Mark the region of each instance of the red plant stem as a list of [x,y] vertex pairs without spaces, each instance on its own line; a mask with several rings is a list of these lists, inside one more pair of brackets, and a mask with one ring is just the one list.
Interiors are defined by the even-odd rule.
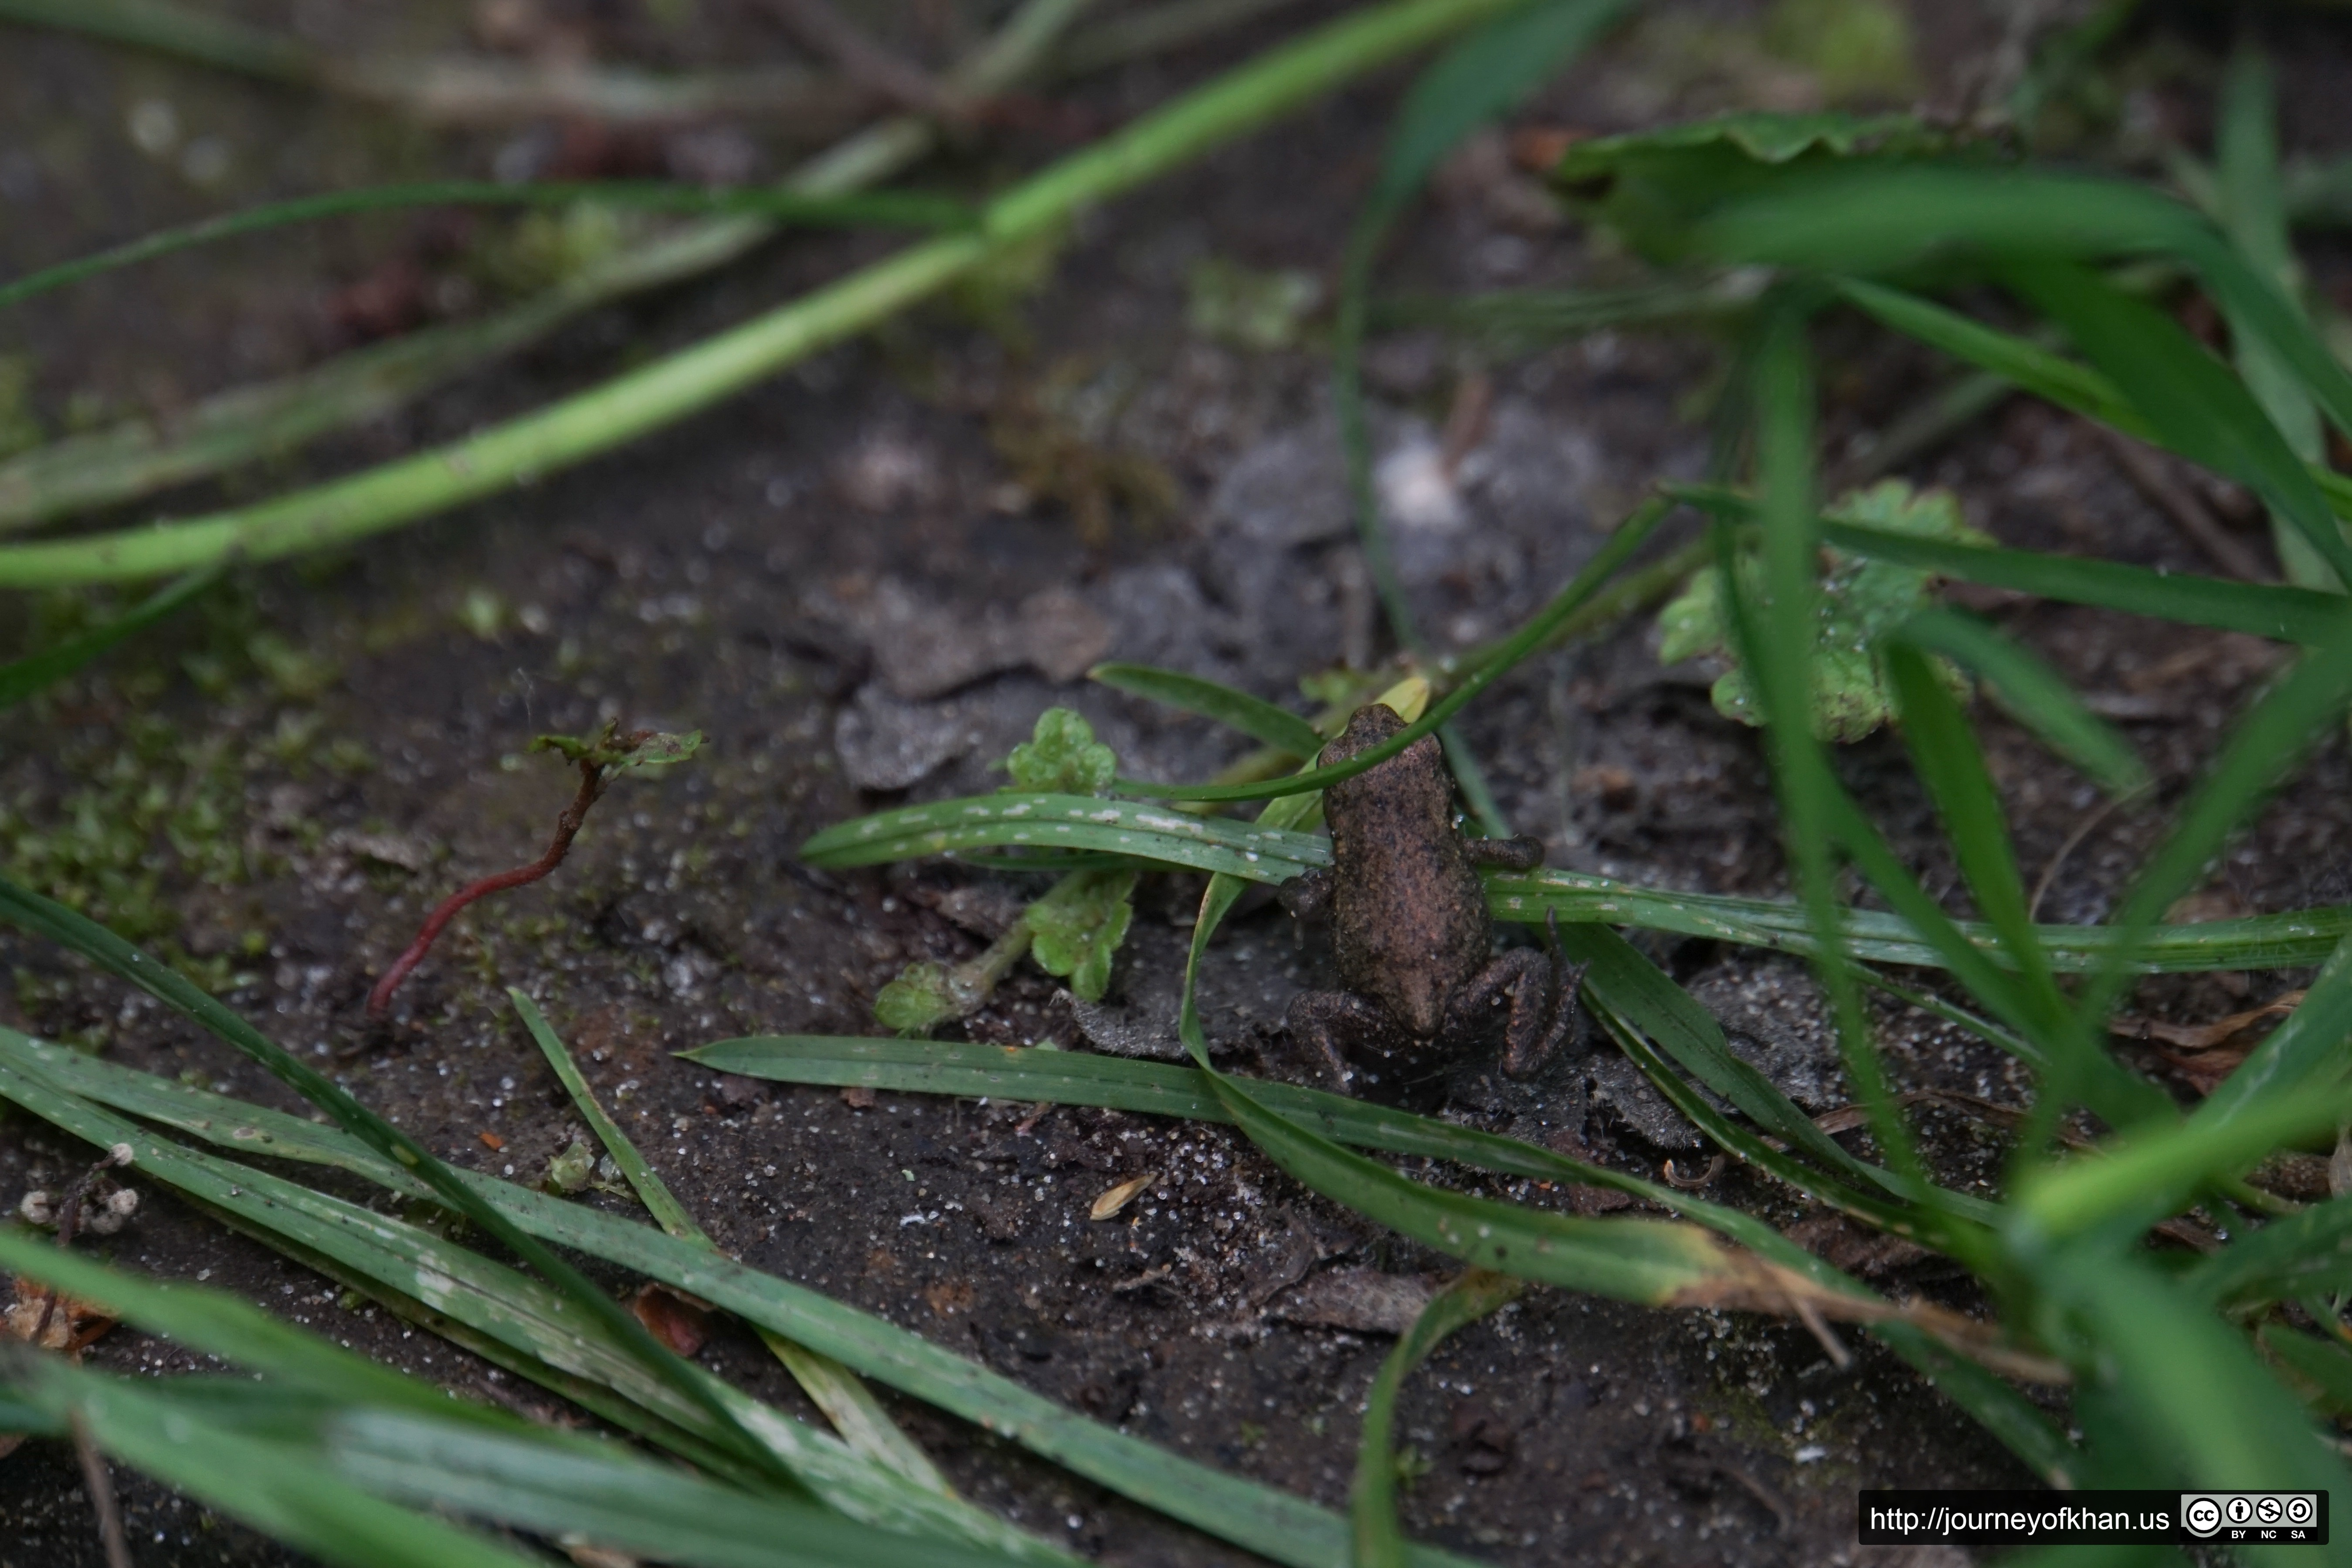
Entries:
[[370,994],[366,1010],[370,1018],[383,1018],[398,987],[427,953],[445,928],[467,907],[484,897],[542,879],[562,862],[587,814],[609,780],[604,766],[583,759],[580,763],[582,781],[579,792],[559,818],[555,833],[546,850],[536,861],[482,878],[447,897],[428,917],[411,943],[380,979]]

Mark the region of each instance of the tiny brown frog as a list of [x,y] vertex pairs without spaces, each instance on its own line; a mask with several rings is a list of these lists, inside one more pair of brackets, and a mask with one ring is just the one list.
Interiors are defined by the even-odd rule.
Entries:
[[[1507,1003],[1502,1069],[1515,1079],[1534,1075],[1558,1052],[1573,1018],[1575,984],[1531,948],[1492,953],[1485,891],[1475,867],[1486,863],[1524,871],[1540,864],[1544,849],[1535,839],[1488,840],[1465,837],[1458,829],[1439,742],[1425,736],[1399,753],[1326,790],[1323,805],[1332,840],[1333,867],[1292,879],[1282,900],[1296,916],[1329,913],[1342,991],[1302,993],[1287,1009],[1293,1039],[1317,1047],[1343,1088],[1352,1090],[1360,1064],[1390,1099],[1433,1085],[1491,1008]],[[1323,748],[1319,765],[1339,763],[1400,732],[1405,721],[1383,704],[1357,710],[1341,736]]]

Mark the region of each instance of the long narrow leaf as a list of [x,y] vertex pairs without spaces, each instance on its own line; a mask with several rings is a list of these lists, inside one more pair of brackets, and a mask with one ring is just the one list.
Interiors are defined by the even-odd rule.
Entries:
[[1149,666],[1114,662],[1098,665],[1087,672],[1089,679],[1182,710],[1210,718],[1302,761],[1317,754],[1322,739],[1310,723],[1261,699],[1205,679]]
[[120,616],[57,646],[0,667],[0,711],[12,708],[83,667],[122,642],[174,614],[217,581],[223,568],[215,567],[191,574],[169,584]]
[[1391,1446],[1395,1404],[1404,1380],[1444,1340],[1515,1300],[1525,1288],[1519,1281],[1475,1268],[1454,1280],[1428,1303],[1384,1360],[1367,1396],[1350,1502],[1353,1568],[1403,1568],[1407,1554],[1395,1508],[1396,1458]]
[[2148,787],[2151,782],[2144,763],[2114,728],[2091,711],[2058,675],[2034,655],[1982,621],[1956,610],[1930,609],[1910,618],[1899,634],[1916,646],[1946,656],[1982,679],[1998,697],[2000,706],[2054,751],[2120,798]]

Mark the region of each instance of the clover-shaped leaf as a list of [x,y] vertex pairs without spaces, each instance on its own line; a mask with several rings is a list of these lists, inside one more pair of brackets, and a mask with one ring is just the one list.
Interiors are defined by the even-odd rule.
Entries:
[[1036,721],[1032,741],[1014,746],[1004,763],[1013,779],[1012,789],[1026,792],[1089,795],[1103,794],[1117,774],[1117,757],[1112,749],[1096,741],[1088,721],[1074,710],[1059,707],[1047,709]]

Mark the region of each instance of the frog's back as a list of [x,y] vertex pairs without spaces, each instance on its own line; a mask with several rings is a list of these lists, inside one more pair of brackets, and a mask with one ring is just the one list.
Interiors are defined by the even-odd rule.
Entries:
[[[1484,890],[1454,826],[1452,800],[1438,742],[1425,736],[1386,762],[1330,787],[1325,799],[1335,861],[1332,914],[1336,958],[1347,987],[1378,1003],[1420,1037],[1435,1036],[1451,996],[1486,963],[1488,942]],[[1398,733],[1404,722],[1388,708],[1376,704],[1360,710],[1318,760],[1328,766]]]

